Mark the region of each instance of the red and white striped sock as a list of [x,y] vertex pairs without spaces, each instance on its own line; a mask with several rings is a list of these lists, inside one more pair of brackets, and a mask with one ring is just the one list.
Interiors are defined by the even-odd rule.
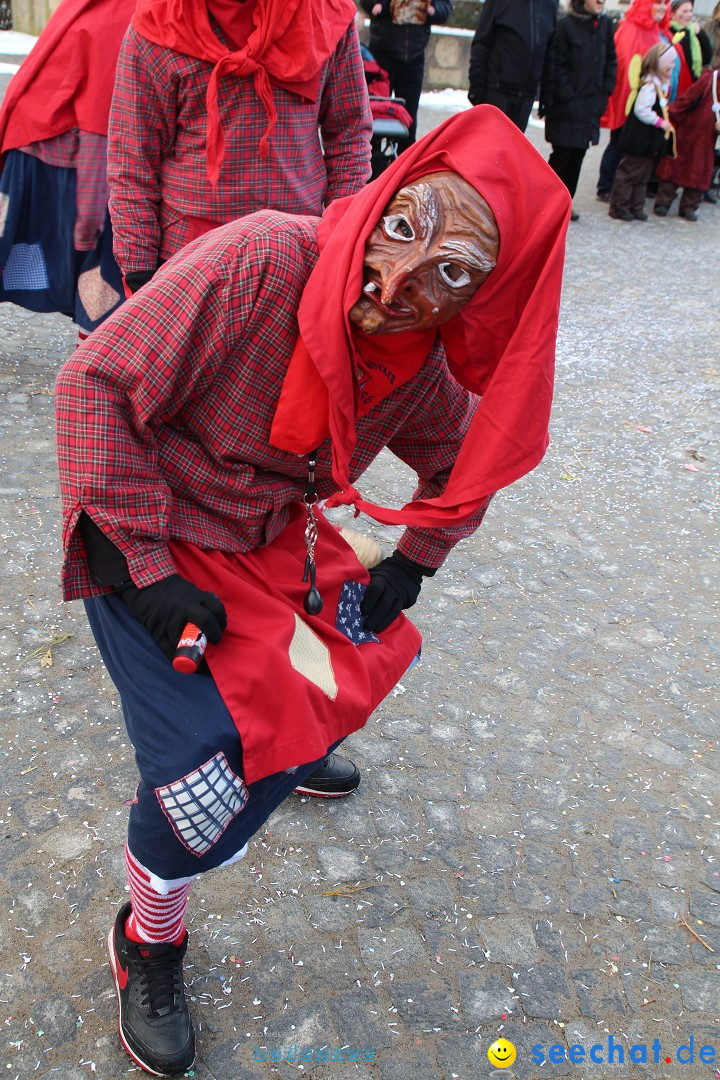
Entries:
[[164,895],[152,888],[150,875],[135,859],[126,844],[125,853],[126,865],[132,908],[132,913],[126,922],[125,933],[132,941],[148,943],[162,943],[171,942],[177,946],[181,943],[185,934],[183,919],[189,894],[193,881],[181,885]]
[[79,347],[90,335],[89,332],[86,332],[78,328],[77,338],[75,348]]

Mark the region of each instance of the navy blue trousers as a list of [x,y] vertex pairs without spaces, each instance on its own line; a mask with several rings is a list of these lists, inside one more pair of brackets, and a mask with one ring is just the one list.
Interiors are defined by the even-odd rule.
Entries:
[[132,616],[119,596],[109,595],[84,601],[90,625],[108,671],[120,695],[127,731],[135,751],[140,780],[129,817],[128,846],[135,857],[147,870],[167,882],[212,870],[236,855],[298,784],[314,771],[319,761],[299,765],[293,772],[282,771],[247,786],[244,782],[240,736],[211,675],[177,673],[145,628]]

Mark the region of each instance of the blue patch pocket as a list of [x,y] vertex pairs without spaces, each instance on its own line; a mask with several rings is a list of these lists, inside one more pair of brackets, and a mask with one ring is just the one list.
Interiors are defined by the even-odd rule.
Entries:
[[380,643],[379,637],[364,628],[364,618],[360,611],[360,605],[365,593],[367,586],[356,581],[346,580],[342,588],[338,601],[336,619],[336,629],[345,635],[353,644],[358,645],[371,642]]

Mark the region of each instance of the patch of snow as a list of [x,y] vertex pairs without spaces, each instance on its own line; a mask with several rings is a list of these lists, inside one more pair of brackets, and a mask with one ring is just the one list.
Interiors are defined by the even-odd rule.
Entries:
[[[437,91],[430,91],[422,93],[420,100],[420,107],[427,109],[453,113],[457,113],[471,108],[467,95],[467,91],[462,89],[447,88]],[[534,111],[531,115],[528,126],[544,130],[544,119],[538,119],[535,114],[538,106],[538,102],[534,102]]]
[[420,100],[420,107],[456,113],[470,108],[471,106],[468,100],[466,90],[447,88],[439,91],[430,91],[422,93]]
[[26,56],[31,50],[37,40],[36,36],[14,31],[0,31],[0,55],[11,55]]

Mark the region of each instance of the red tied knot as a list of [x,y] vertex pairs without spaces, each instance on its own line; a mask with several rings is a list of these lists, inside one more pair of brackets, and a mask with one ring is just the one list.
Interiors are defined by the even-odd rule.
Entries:
[[269,137],[277,121],[277,114],[270,81],[266,72],[253,58],[236,53],[231,53],[221,59],[212,72],[207,92],[206,169],[208,178],[214,189],[217,185],[224,156],[225,146],[224,135],[220,121],[218,103],[218,86],[220,78],[228,72],[234,72],[241,76],[252,77],[255,90],[268,119],[268,125],[259,143],[259,152],[262,159],[266,160],[269,154]]
[[[324,506],[331,509],[341,505],[355,505],[357,501],[361,498],[359,491],[351,485],[348,486],[336,492],[325,500]],[[357,517],[361,513],[356,506],[354,516]]]

